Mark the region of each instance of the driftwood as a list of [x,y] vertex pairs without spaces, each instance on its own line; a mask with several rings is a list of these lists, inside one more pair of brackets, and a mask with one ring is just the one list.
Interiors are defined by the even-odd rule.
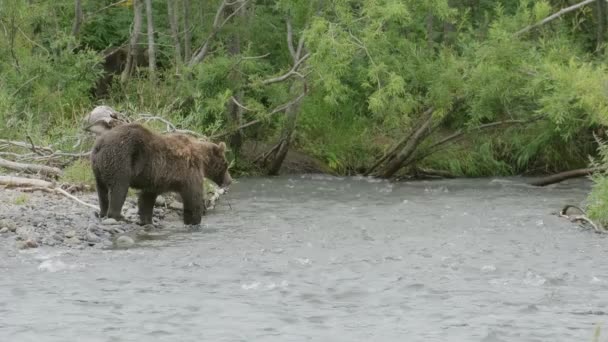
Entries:
[[27,164],[15,162],[0,158],[0,167],[16,171],[36,174],[40,174],[49,177],[58,177],[62,175],[62,172],[59,168],[42,165],[32,164]]
[[82,205],[86,206],[95,210],[99,210],[97,206],[87,203],[70,194],[66,191],[61,188],[56,186],[55,183],[42,180],[38,179],[33,179],[20,177],[6,176],[0,176],[0,185],[5,185],[3,186],[10,187],[21,188],[22,191],[42,191],[46,192],[59,194],[73,200]]
[[590,218],[588,218],[584,210],[578,207],[571,205],[567,205],[560,211],[559,216],[566,218],[572,222],[579,222],[589,224],[596,232],[601,233],[606,233],[606,230],[601,224],[593,222]]
[[529,184],[536,186],[545,186],[561,182],[568,179],[582,177],[590,175],[601,170],[600,168],[586,168],[582,169],[579,169],[567,171],[548,176],[532,182]]

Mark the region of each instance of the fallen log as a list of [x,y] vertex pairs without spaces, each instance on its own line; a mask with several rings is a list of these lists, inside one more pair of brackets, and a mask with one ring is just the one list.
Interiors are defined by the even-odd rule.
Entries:
[[21,188],[25,191],[41,191],[59,194],[63,196],[73,200],[82,205],[86,206],[95,210],[99,210],[97,206],[87,203],[70,194],[66,191],[60,188],[61,187],[56,187],[54,183],[38,179],[34,179],[21,177],[7,176],[0,176],[0,185],[4,185],[8,187],[12,187]]
[[46,176],[57,177],[61,176],[62,172],[59,168],[42,165],[34,164],[28,164],[15,162],[0,158],[0,167],[16,171],[29,173],[40,174]]
[[586,168],[580,169],[571,170],[544,177],[540,179],[534,181],[530,183],[530,185],[539,186],[545,186],[561,182],[568,179],[582,177],[590,175],[601,170],[600,168]]

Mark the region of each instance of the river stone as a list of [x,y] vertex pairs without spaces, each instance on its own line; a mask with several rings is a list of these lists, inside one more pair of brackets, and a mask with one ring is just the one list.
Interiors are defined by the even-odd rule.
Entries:
[[155,205],[160,206],[164,206],[166,203],[166,201],[164,197],[162,196],[158,196],[156,199]]
[[118,223],[119,222],[112,218],[106,218],[108,219],[104,219],[101,223],[103,225],[117,225]]
[[34,240],[30,239],[26,239],[28,240],[18,242],[17,245],[18,248],[21,249],[37,248],[38,247],[38,243]]
[[15,232],[21,240],[35,240],[38,238],[38,234],[35,231],[33,227],[21,226],[23,227],[18,227],[15,231]]
[[17,228],[17,226],[14,221],[13,221],[9,219],[2,219],[4,220],[0,220],[0,228],[6,228],[12,232],[15,232]]
[[175,200],[176,201],[172,201],[168,206],[170,209],[177,210],[183,210],[183,204]]
[[86,239],[88,242],[97,243],[101,241],[101,239],[96,235],[92,232],[88,232],[86,236]]
[[67,239],[72,238],[76,236],[76,232],[74,230],[70,230],[68,231],[64,234]]
[[125,235],[121,235],[123,236],[118,237],[115,242],[118,247],[123,248],[128,248],[134,245],[135,243],[135,241],[130,237]]
[[78,237],[73,237],[65,240],[64,241],[67,245],[76,246],[74,245],[78,245],[82,242],[81,241]]
[[0,234],[4,234],[9,232],[10,231],[9,228],[5,227],[0,229]]

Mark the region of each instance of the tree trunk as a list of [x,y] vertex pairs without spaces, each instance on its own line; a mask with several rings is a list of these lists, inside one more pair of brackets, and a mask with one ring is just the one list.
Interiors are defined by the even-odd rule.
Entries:
[[[230,126],[237,127],[241,126],[242,108],[237,105],[234,101],[230,101],[228,104],[227,118]],[[239,30],[237,28],[232,34],[229,39],[228,46],[228,52],[231,56],[235,56],[241,54],[241,39]],[[229,136],[229,143],[233,151],[235,156],[238,156],[242,146],[243,138],[241,129],[237,129]],[[242,11],[238,15],[242,16],[246,11],[242,8],[236,8],[233,6],[224,7],[224,17],[228,18],[235,15],[234,11],[238,10]],[[230,75],[230,78],[234,87],[239,88],[242,81],[240,74],[237,70],[233,70]],[[239,89],[234,96],[239,103],[242,102],[243,96],[243,91]]]
[[184,62],[187,64],[192,56],[191,47],[191,30],[189,22],[190,8],[190,0],[183,0],[183,19],[184,41]]
[[579,169],[567,171],[545,177],[534,181],[529,184],[537,186],[544,186],[561,182],[568,179],[582,177],[590,175],[601,170],[600,168],[586,168],[584,169]]
[[596,3],[596,11],[595,11],[597,23],[597,34],[596,38],[597,42],[597,47],[599,51],[603,51],[604,49],[605,40],[607,25],[606,26],[607,12],[607,8],[606,1],[602,0],[597,0]]
[[154,34],[154,30],[151,0],[145,0],[146,4],[147,26],[148,43],[149,73],[151,79],[154,80],[156,79],[156,66],[155,51]]
[[421,125],[416,129],[402,149],[391,159],[389,161],[384,169],[381,173],[381,178],[390,178],[402,168],[404,162],[413,155],[420,143],[428,136],[431,131],[432,117],[434,110],[431,108],[426,111],[423,116]]
[[128,54],[124,69],[121,75],[121,82],[126,82],[130,77],[135,64],[138,52],[138,44],[141,33],[142,28],[143,6],[142,0],[133,0],[134,8],[133,30],[131,34],[128,50]]
[[[271,160],[267,169],[267,174],[273,176],[279,174],[280,169],[290,147],[296,127],[297,117],[300,110],[301,102],[298,101],[293,103],[285,109],[286,120],[284,124],[279,142],[279,145],[275,152],[274,156]],[[298,82],[294,82],[290,88],[290,93],[295,97],[297,96],[299,91]],[[301,90],[301,91],[305,92],[305,90]]]
[[[445,21],[443,27],[443,42],[446,44],[451,45],[455,42],[457,33],[456,31],[456,27],[453,22]],[[448,0],[448,5],[451,7],[455,7],[454,0]]]
[[81,0],[75,0],[75,14],[74,21],[72,29],[72,35],[74,38],[78,38],[80,31],[83,19],[83,14]]
[[176,66],[182,65],[181,46],[179,36],[179,29],[176,10],[175,9],[175,0],[167,0],[167,6],[169,21],[171,32],[172,37],[174,45],[175,55],[175,60]]
[[426,28],[427,40],[427,44],[430,50],[433,46],[433,31],[434,19],[433,15],[429,14],[427,14],[426,19]]

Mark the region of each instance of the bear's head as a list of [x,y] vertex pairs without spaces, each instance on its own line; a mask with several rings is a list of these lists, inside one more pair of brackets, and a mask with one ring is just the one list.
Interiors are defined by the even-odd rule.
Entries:
[[201,144],[203,147],[202,152],[204,156],[205,163],[204,167],[205,177],[211,180],[221,187],[227,187],[233,182],[228,169],[229,163],[225,155],[226,149],[226,144],[223,142],[216,144],[209,142],[205,142]]

